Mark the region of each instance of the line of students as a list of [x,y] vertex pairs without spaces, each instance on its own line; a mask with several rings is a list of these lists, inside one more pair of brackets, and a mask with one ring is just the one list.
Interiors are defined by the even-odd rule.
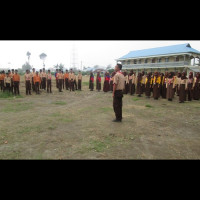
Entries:
[[7,73],[4,72],[6,71],[1,71],[0,74],[0,87],[1,91],[5,92],[6,90],[15,94],[15,95],[18,94],[18,95],[20,94],[19,87],[20,81],[20,77],[17,70],[12,69],[11,72],[9,69]]
[[[56,69],[55,77],[56,79],[56,86],[59,90],[59,92],[62,92],[62,87],[64,90],[64,85],[66,89],[66,90],[75,91],[75,89],[77,90],[81,90],[82,82],[82,76],[81,71],[79,71],[77,77],[75,74],[71,68],[70,72],[69,73],[67,69],[65,74],[64,75],[63,71]],[[78,80],[78,85],[77,83]]]
[[[29,70],[26,70],[24,77],[26,91],[26,95],[31,95],[31,89],[38,94],[40,94],[40,90],[42,89],[46,90],[47,88],[47,93],[52,93],[52,75],[50,70],[49,69],[47,74],[44,67],[42,70],[41,68],[40,73],[33,68],[33,70],[31,74]],[[57,69],[55,74],[56,80],[56,86],[59,90],[59,92],[62,92],[62,87],[64,90],[64,85],[66,88],[66,90],[74,91],[74,87],[77,90],[81,90],[82,80],[82,75],[80,71],[79,72],[77,77],[71,69],[69,74],[67,69],[65,74],[64,75],[62,71]],[[11,70],[13,71],[8,70],[8,73],[5,74],[5,71],[0,72],[0,87],[1,91],[5,91],[8,90],[8,91],[19,95],[19,91],[20,77],[18,73],[18,70]],[[77,84],[76,79],[78,79],[78,87],[77,89]],[[14,93],[13,91],[14,88]]]
[[133,95],[136,93],[140,98],[143,93],[148,98],[150,98],[152,93],[153,99],[157,100],[161,97],[170,101],[173,99],[175,94],[180,97],[179,98],[179,102],[182,103],[187,100],[190,101],[193,99],[195,100],[199,100],[200,98],[200,73],[196,73],[195,77],[193,77],[193,72],[190,72],[189,77],[189,78],[186,77],[186,73],[184,72],[181,73],[167,72],[165,74],[157,72],[153,73],[149,73],[145,76],[144,72],[140,73],[136,76],[132,69],[128,75],[125,70],[125,72],[123,72],[125,79],[125,84],[123,92],[124,94],[128,94]]

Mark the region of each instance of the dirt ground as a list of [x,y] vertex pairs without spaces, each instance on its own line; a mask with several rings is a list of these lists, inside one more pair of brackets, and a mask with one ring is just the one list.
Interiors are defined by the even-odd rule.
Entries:
[[43,90],[39,96],[34,93],[30,96],[25,96],[25,87],[23,81],[20,86],[21,98],[15,98],[12,97],[4,99],[0,98],[0,159],[200,159],[200,125],[199,121],[200,111],[200,101],[187,102],[180,104],[177,97],[171,102],[163,99],[156,100],[150,99],[146,99],[144,96],[140,98],[136,96],[124,95],[123,102],[123,123],[113,123],[114,115],[112,104],[112,93],[107,93],[88,90],[88,77],[84,77],[83,82],[83,91],[70,92],[65,90],[60,94],[55,86],[55,79],[53,82],[53,94],[48,94]]

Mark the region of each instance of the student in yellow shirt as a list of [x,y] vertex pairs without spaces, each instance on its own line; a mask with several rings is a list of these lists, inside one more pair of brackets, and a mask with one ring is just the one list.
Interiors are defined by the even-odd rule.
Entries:
[[158,76],[158,72],[155,72],[153,82],[153,96],[155,100],[159,100],[158,99],[160,95],[160,89],[161,79],[159,75]]

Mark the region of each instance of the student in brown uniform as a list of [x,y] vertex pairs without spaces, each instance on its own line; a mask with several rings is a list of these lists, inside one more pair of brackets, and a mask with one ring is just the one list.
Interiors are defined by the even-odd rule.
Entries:
[[111,73],[110,82],[109,83],[110,87],[110,91],[113,92],[113,83],[115,72],[115,71]]
[[75,76],[71,68],[69,75],[70,87],[70,91],[74,91],[74,84]]
[[166,98],[169,100],[167,101],[172,101],[172,100],[174,97],[174,93],[175,83],[173,75],[173,72],[170,72],[168,75],[167,82],[166,80],[167,93]]
[[128,94],[129,90],[129,81],[127,71],[125,71],[123,72],[125,81],[124,85],[125,84],[123,92],[124,94]]
[[200,73],[198,73],[200,72],[196,73],[193,83],[193,99],[195,100],[199,100],[200,98]]
[[179,103],[184,103],[185,100],[186,102],[186,97],[187,83],[187,79],[186,74],[184,71],[181,76],[181,78],[179,86]]
[[134,76],[133,71],[134,70],[130,70],[130,72],[128,76],[129,84],[129,92],[131,96],[133,93],[133,86],[134,86],[132,82],[133,76]]
[[96,90],[98,90],[98,93],[101,89],[101,76],[99,71],[97,72],[96,83]]
[[116,73],[114,77],[113,86],[113,108],[115,113],[116,119],[112,121],[115,122],[121,122],[122,120],[122,104],[123,92],[125,79],[124,76],[121,71],[122,67],[122,65],[121,64],[117,64],[115,67],[115,71]]
[[132,89],[132,94],[130,95],[134,95],[136,90],[136,77],[137,79],[136,74],[137,73],[133,72],[132,79],[132,87],[131,91]]
[[142,91],[142,74],[140,73],[138,73],[136,80],[136,94],[138,94],[138,97],[141,97]]
[[103,90],[104,92],[108,92],[110,89],[109,81],[110,83],[110,77],[109,72],[106,72],[104,77],[104,81]]
[[13,76],[14,89],[14,93],[15,95],[18,94],[19,95],[20,94],[19,87],[20,81],[20,77],[18,73],[18,70],[15,70],[15,74]]
[[26,95],[29,95],[27,94],[31,95],[31,83],[32,77],[29,70],[26,70],[26,72],[24,76],[25,82],[26,91]]
[[63,71],[61,72],[62,74],[62,82],[63,90],[64,90],[65,81],[64,78],[65,80],[64,76],[65,76]]
[[11,80],[11,92],[14,93],[14,86],[13,81],[14,69],[12,69],[10,74]]
[[161,85],[162,89],[162,98],[165,99],[166,99],[167,91],[167,82],[168,76],[168,72],[165,72],[165,74],[162,81],[162,87]]
[[3,90],[5,93],[5,90],[9,91],[10,94],[11,90],[11,76],[10,78],[9,73],[6,73],[6,75],[4,79],[4,90]]
[[56,83],[56,88],[58,88],[58,75],[57,77],[58,73],[58,69],[57,68],[55,73]]
[[144,71],[142,71],[142,82],[141,80],[142,86],[142,94],[145,93],[145,84],[146,76]]
[[42,89],[42,69],[40,69],[40,71],[39,75],[41,80],[40,85],[40,89]]
[[152,84],[153,90],[153,96],[155,100],[159,100],[158,99],[160,95],[160,89],[159,91],[160,83],[161,83],[160,76],[158,76],[158,72],[155,72],[153,82],[153,86]]
[[42,89],[46,90],[46,74],[47,76],[45,69],[46,68],[43,68],[42,75]]
[[34,80],[35,90],[36,94],[40,94],[39,88],[41,83],[41,77],[39,75],[38,71],[36,71],[36,75],[34,76]]
[[81,90],[82,80],[82,75],[80,70],[77,77],[78,81],[78,90]]
[[187,91],[188,101],[192,101],[193,97],[193,83],[194,79],[193,76],[193,72],[191,72],[190,71],[188,80],[187,85]]
[[33,68],[32,71],[31,75],[32,77],[32,91],[35,91],[34,76],[36,75],[35,68]]
[[152,88],[151,82],[152,84],[151,76],[151,72],[149,72],[146,77],[145,82],[145,94],[147,98],[150,98],[151,94],[151,86]]
[[179,72],[178,72],[175,84],[176,84],[176,92],[177,96],[179,96],[180,90],[179,86],[180,86],[181,77],[181,73]]
[[69,88],[69,74],[67,69],[66,72],[64,75],[65,87],[67,91]]
[[90,92],[91,91],[93,91],[94,87],[94,76],[92,72],[90,72],[89,85]]
[[59,92],[62,92],[62,87],[63,79],[63,75],[61,71],[61,69],[59,69],[59,73],[57,74],[58,80],[58,86]]
[[76,81],[77,77],[74,72],[74,84],[75,90],[79,89],[77,87],[77,79]]
[[50,70],[48,70],[48,72],[46,76],[47,84],[47,93],[50,93],[48,92],[52,93],[51,85],[52,75]]
[[164,77],[164,73],[161,73],[160,75],[161,79],[160,90],[160,96],[162,96],[163,88],[163,83]]

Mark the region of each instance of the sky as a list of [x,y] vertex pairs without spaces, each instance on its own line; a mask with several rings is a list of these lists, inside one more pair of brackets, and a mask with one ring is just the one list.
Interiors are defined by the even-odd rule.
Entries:
[[43,62],[39,56],[41,53],[45,53],[47,57],[45,61],[45,68],[48,69],[53,67],[54,65],[62,63],[67,70],[72,66],[73,61],[72,56],[74,51],[76,56],[75,62],[77,63],[77,67],[80,68],[82,62],[82,66],[91,67],[95,65],[103,66],[105,67],[109,65],[114,67],[116,63],[116,59],[120,58],[131,51],[136,50],[179,44],[190,43],[191,47],[200,51],[200,40],[137,40],[20,40],[0,40],[0,68],[8,68],[13,69],[21,68],[22,66],[28,59],[26,55],[27,51],[31,52],[30,61],[30,65],[38,69],[43,68]]

